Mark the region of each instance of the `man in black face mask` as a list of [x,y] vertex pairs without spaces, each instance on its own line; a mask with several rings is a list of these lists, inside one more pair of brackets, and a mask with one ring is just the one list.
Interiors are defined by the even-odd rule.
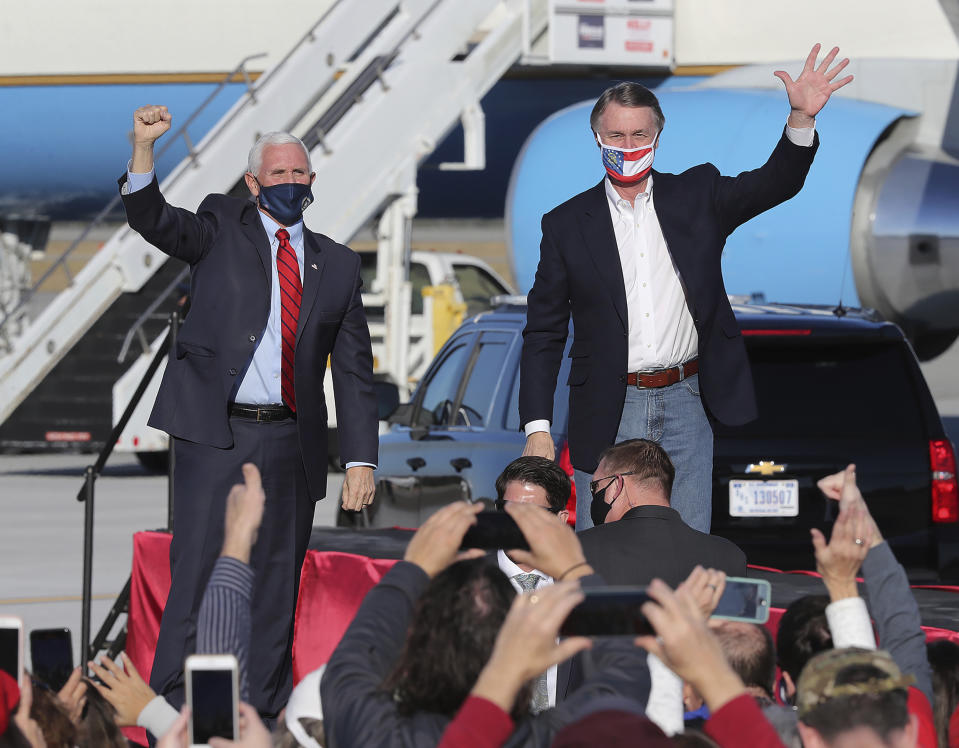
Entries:
[[195,621],[202,594],[223,541],[224,500],[233,484],[242,483],[241,466],[248,461],[260,468],[267,505],[249,565],[256,577],[253,589],[250,667],[251,702],[267,718],[275,717],[287,702],[292,686],[291,643],[300,569],[310,537],[315,503],[326,494],[327,428],[323,381],[330,356],[342,460],[347,464],[342,499],[344,509],[357,510],[372,502],[378,441],[370,337],[360,296],[360,261],[355,252],[305,228],[301,214],[312,200],[310,186],[315,178],[305,145],[289,133],[267,133],[252,146],[245,179],[254,202],[215,194],[204,199],[195,213],[168,205],[160,192],[154,170],[154,142],[170,128],[172,117],[164,106],[146,106],[135,111],[133,157],[120,184],[129,225],[160,250],[191,266],[191,307],[167,366],[149,423],[173,437],[176,463],[170,593],[163,616],[151,678],[151,687],[178,708],[183,702],[183,661],[195,649]]
[[657,577],[674,587],[683,581],[697,564],[725,572],[729,576],[746,576],[746,559],[743,551],[727,539],[702,533],[685,524],[677,511],[670,506],[670,498],[675,472],[669,457],[659,444],[645,439],[631,439],[614,445],[603,452],[590,486],[592,492],[591,513],[594,527],[578,534],[588,563],[611,585],[645,585]]

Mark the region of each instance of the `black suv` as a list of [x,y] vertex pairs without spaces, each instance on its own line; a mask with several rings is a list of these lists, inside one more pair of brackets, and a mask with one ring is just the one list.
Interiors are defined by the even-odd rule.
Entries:
[[[712,533],[730,538],[745,550],[750,563],[786,569],[814,569],[809,527],[829,530],[837,508],[817,491],[816,479],[856,462],[860,487],[881,529],[914,580],[959,577],[959,507],[954,453],[912,350],[899,328],[865,311],[788,305],[733,305],[752,364],[760,415],[756,421],[738,428],[715,424]],[[459,498],[493,497],[495,478],[506,464],[521,453],[524,442],[518,411],[518,373],[526,306],[515,299],[463,323],[436,356],[410,402],[393,412],[390,431],[380,437],[377,499],[360,522],[374,526],[416,526],[440,506]],[[564,357],[554,398],[553,434],[561,464],[571,473],[566,445],[568,357]],[[341,512],[341,525],[358,521]]]

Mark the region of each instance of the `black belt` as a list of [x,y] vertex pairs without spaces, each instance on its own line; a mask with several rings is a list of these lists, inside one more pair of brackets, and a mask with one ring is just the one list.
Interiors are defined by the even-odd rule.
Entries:
[[272,422],[286,420],[296,418],[294,413],[287,405],[264,405],[233,403],[230,407],[229,413],[231,417],[235,417],[252,420],[259,422]]
[[628,373],[625,377],[627,385],[639,388],[658,388],[672,385],[697,373],[698,369],[698,359],[694,358],[679,366],[656,371]]

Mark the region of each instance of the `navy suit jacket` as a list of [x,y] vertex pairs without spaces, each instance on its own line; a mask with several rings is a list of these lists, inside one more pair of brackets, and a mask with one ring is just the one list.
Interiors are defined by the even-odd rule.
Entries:
[[[569,444],[573,466],[590,474],[596,469],[599,454],[615,440],[625,398],[625,376],[628,363],[628,324],[624,278],[604,186],[603,181],[547,213],[542,220],[541,256],[528,300],[527,323],[524,331],[519,402],[521,423],[552,418],[553,394],[571,315],[575,336],[568,355],[572,359],[568,383],[570,387]],[[738,425],[754,419],[757,413],[750,368],[742,337],[727,297],[721,271],[721,258],[726,238],[741,224],[795,195],[801,189],[819,143],[817,135],[812,147],[796,146],[784,133],[767,162],[760,168],[732,177],[722,176],[713,164],[699,165],[677,175],[653,171],[653,203],[667,245],[681,280],[699,338],[699,378],[702,398],[708,415],[725,424]]]
[[[167,204],[155,180],[147,187],[122,197],[130,227],[163,252],[191,266],[191,309],[178,334],[174,355],[170,355],[149,424],[175,437],[219,448],[230,448],[234,442],[229,420],[229,404],[269,317],[272,263],[269,241],[255,205],[251,201],[217,194],[206,196],[196,213]],[[372,379],[372,356],[369,332],[361,299],[360,260],[356,253],[325,236],[304,228],[304,279],[295,353],[295,380],[299,441],[310,493],[314,499],[325,497],[327,470],[327,413],[323,382],[330,355],[336,403],[339,441],[344,461],[377,463],[377,411]]]

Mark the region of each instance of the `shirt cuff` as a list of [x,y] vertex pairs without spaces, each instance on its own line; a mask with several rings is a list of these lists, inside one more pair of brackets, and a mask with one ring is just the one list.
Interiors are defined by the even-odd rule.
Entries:
[[546,419],[540,419],[531,421],[525,425],[524,429],[527,439],[532,433],[543,432],[550,433],[550,421]]
[[787,139],[795,145],[805,147],[809,147],[813,145],[815,134],[815,127],[803,128],[795,128],[791,127],[787,124],[785,130]]
[[143,708],[137,718],[137,726],[144,728],[157,738],[162,737],[177,719],[178,713],[162,696],[156,696]]
[[361,466],[367,466],[372,468],[375,470],[378,466],[372,463],[357,461],[346,462],[345,469],[348,469],[352,467]]
[[132,159],[127,164],[127,191],[123,194],[130,194],[146,187],[152,182],[155,176],[155,168],[146,173],[137,173],[130,171],[132,164]]
[[876,642],[867,607],[863,597],[853,597],[840,600],[829,604],[826,609],[826,615],[833,641],[834,648],[858,647],[872,650],[876,650]]

